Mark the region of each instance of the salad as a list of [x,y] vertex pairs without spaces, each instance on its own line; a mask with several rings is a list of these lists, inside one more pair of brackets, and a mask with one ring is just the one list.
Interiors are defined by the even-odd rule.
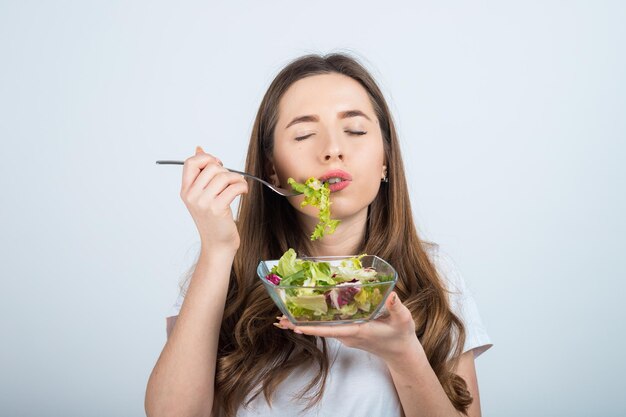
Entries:
[[297,321],[327,321],[369,318],[382,301],[386,292],[394,283],[394,274],[381,274],[371,267],[363,267],[361,260],[366,254],[344,259],[335,264],[327,262],[298,259],[294,249],[289,249],[265,277],[265,280],[282,290],[280,295],[286,307]]
[[340,221],[330,219],[330,191],[328,183],[323,182],[311,176],[304,184],[296,182],[293,178],[289,178],[288,182],[295,191],[303,193],[304,197],[301,207],[308,205],[315,207],[319,207],[319,221],[314,230],[311,236],[311,240],[315,240],[321,238],[327,233],[332,235]]

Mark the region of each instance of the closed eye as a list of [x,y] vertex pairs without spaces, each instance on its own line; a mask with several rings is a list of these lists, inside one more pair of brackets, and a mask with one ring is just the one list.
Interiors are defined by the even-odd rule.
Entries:
[[[367,132],[365,131],[350,131],[346,130],[345,133],[347,133],[351,135],[359,136],[367,134]],[[308,138],[315,134],[310,134],[305,136],[297,137],[295,139],[296,141],[300,141]]]
[[300,141],[305,139],[313,135],[314,134],[309,134],[309,135],[298,137],[295,138],[296,141]]

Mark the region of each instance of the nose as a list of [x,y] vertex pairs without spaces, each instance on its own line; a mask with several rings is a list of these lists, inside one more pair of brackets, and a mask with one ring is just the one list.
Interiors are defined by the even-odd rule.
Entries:
[[337,159],[343,162],[344,158],[344,154],[343,145],[340,138],[331,133],[330,133],[325,143],[324,148],[322,154],[324,161],[327,162]]
[[344,158],[342,153],[334,153],[333,154],[329,153],[325,155],[324,160],[326,161],[330,161],[335,158],[341,160],[342,162]]

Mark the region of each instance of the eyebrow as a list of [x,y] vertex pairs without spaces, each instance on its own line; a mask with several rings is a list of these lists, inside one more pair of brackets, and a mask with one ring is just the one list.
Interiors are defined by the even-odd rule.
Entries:
[[[298,123],[309,122],[319,122],[319,117],[316,115],[305,115],[294,118],[285,128],[286,129],[293,125]],[[364,117],[371,122],[371,119],[363,112],[359,110],[349,110],[338,113],[338,119],[343,119],[360,116]]]

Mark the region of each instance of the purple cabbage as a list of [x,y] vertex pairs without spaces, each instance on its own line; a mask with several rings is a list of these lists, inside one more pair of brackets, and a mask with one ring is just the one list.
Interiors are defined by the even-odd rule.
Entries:
[[279,285],[280,282],[282,278],[275,274],[269,274],[264,278],[268,281],[275,285]]
[[[340,284],[335,288],[325,293],[326,302],[335,308],[338,309],[350,303],[354,300],[355,295],[360,291],[359,287],[351,285],[347,285],[343,284]],[[355,279],[351,282],[359,281]]]

